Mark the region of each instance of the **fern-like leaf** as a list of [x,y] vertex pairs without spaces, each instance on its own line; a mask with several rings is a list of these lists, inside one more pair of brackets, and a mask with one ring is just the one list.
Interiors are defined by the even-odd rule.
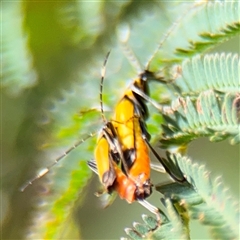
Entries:
[[183,226],[181,220],[177,214],[175,209],[171,202],[168,199],[165,201],[166,205],[166,210],[169,217],[168,219],[165,214],[161,214],[161,223],[159,223],[156,219],[152,217],[147,215],[143,215],[142,217],[144,222],[144,224],[137,223],[133,222],[133,228],[126,228],[125,231],[128,236],[133,240],[142,239],[187,239],[187,238],[183,230]]
[[[211,54],[203,56],[202,55],[198,55],[192,58],[185,60],[180,66],[173,68],[176,70],[172,74],[177,76],[174,82],[175,89],[181,92],[181,96],[196,96],[200,93],[204,91],[212,89],[221,93],[239,93],[239,77],[240,73],[239,71],[240,67],[239,54],[227,54],[223,53],[221,54]],[[179,68],[181,69],[181,73],[179,73]],[[178,73],[177,74],[176,69],[178,69]]]
[[198,137],[205,136],[209,137],[211,141],[220,141],[230,137],[232,145],[239,142],[239,121],[237,115],[237,109],[235,105],[236,100],[239,96],[231,93],[227,94],[223,97],[219,97],[216,93],[210,90],[211,91],[202,92],[196,100],[192,100],[190,97],[180,98],[174,101],[173,106],[169,112],[164,114],[165,122],[163,125],[163,137],[161,140],[164,146],[171,144],[185,144]]
[[216,239],[239,239],[239,203],[230,196],[229,191],[223,185],[222,181],[219,177],[212,181],[210,177],[210,174],[203,165],[194,164],[189,158],[178,155],[170,155],[169,160],[176,162],[189,182],[189,185],[180,185],[179,182],[157,187],[157,190],[164,194],[167,197],[171,198],[173,202],[178,202],[188,210],[192,219],[197,219],[202,223],[209,226],[212,236]]
[[[186,4],[185,7],[179,15],[181,20],[180,23],[176,22],[176,26],[162,49],[160,49],[154,58],[150,70],[155,71],[159,70],[159,63],[165,62],[177,62],[181,61],[185,58],[190,57],[199,53],[202,53],[212,48],[234,36],[239,34],[240,30],[240,17],[239,13],[240,9],[238,1],[224,2],[216,1],[212,2],[209,1],[198,4]],[[181,14],[185,15],[183,18]]]

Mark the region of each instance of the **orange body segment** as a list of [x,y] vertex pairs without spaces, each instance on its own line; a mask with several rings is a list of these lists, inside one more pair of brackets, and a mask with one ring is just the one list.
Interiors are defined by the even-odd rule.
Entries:
[[120,168],[116,165],[115,164],[116,179],[113,187],[115,191],[117,191],[118,194],[121,199],[125,199],[128,203],[131,203],[135,201],[136,199],[135,195],[136,189],[136,184],[122,172]]
[[132,166],[129,171],[129,176],[137,182],[139,181],[144,182],[150,178],[150,163],[149,150],[147,145],[143,139],[142,137],[137,136],[135,139],[136,158],[133,165]]

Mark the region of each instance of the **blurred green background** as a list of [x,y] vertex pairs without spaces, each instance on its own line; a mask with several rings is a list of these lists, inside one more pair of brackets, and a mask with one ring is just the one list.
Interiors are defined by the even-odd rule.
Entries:
[[[181,3],[154,1],[143,2],[117,1],[84,2],[80,1],[63,2],[33,1],[19,1],[17,2],[1,2],[2,12],[2,43],[1,134],[1,223],[2,239],[24,239],[32,220],[36,204],[43,204],[38,200],[40,183],[32,185],[23,193],[19,192],[19,188],[28,178],[33,176],[39,167],[48,165],[49,159],[53,159],[63,151],[49,151],[43,154],[44,146],[71,146],[72,142],[83,135],[98,129],[101,124],[101,119],[95,120],[74,133],[69,133],[58,140],[54,134],[61,128],[73,124],[73,115],[81,110],[99,106],[99,92],[100,70],[106,54],[110,50],[112,51],[107,65],[107,71],[104,88],[104,103],[110,109],[114,106],[131,79],[135,77],[137,73],[125,57],[118,41],[117,26],[130,26],[131,37],[129,43],[143,66],[156,48],[158,42],[180,13],[186,8],[187,4]],[[136,203],[129,205],[124,201],[117,199],[112,206],[104,210],[99,208],[99,200],[94,195],[98,188],[98,178],[94,176],[81,194],[79,203],[75,205],[74,212],[71,216],[79,228],[81,239],[117,239],[124,234],[123,228],[131,226],[133,221],[141,221],[141,214],[149,212]],[[216,176],[221,175],[227,187],[229,187],[234,197],[239,198],[239,146],[230,146],[227,141],[215,144],[211,143],[206,139],[201,139],[192,143],[189,150],[189,155],[201,163],[206,164],[208,169]],[[235,38],[213,50],[215,52],[239,52],[239,38]],[[194,222],[192,234],[192,239],[208,238],[207,229]],[[72,220],[66,219],[65,230],[69,239],[76,239],[78,235],[72,225]],[[161,179],[153,173],[153,183],[159,183],[167,180],[166,175]],[[160,196],[157,192],[148,201],[157,204]],[[76,159],[82,152],[84,144],[75,151]],[[82,155],[85,160],[91,159],[92,155]]]

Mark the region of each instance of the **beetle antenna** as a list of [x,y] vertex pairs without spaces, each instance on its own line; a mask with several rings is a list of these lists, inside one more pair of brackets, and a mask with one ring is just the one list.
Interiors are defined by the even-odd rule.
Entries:
[[128,25],[123,25],[118,29],[119,33],[118,33],[120,41],[124,54],[129,61],[130,63],[137,72],[139,74],[143,72],[143,68],[140,63],[136,55],[133,51],[131,47],[129,47],[128,42],[130,34],[130,30]]
[[106,70],[106,65],[108,60],[109,54],[110,56],[110,51],[109,51],[106,56],[101,70],[101,74],[100,89],[100,102],[101,114],[103,121],[104,122],[106,123],[107,121],[104,114],[103,103],[103,86]]
[[198,2],[194,4],[187,8],[186,9],[183,13],[183,14],[179,16],[179,17],[171,26],[167,32],[166,32],[158,45],[157,49],[154,52],[151,56],[147,64],[146,68],[148,71],[149,67],[149,66],[154,57],[159,50],[160,49],[161,49],[163,45],[170,35],[179,24],[181,21],[186,15],[186,14],[197,6],[201,4],[206,1],[202,1]]
[[45,168],[40,169],[36,175],[31,179],[24,184],[19,190],[22,192],[30,185],[32,185],[36,180],[41,178],[49,172],[52,167],[53,167],[73,150],[88,139],[96,135],[98,133],[96,132],[88,134],[85,138],[81,139],[77,142],[71,147],[62,154],[62,155],[55,159],[55,160],[52,164]]

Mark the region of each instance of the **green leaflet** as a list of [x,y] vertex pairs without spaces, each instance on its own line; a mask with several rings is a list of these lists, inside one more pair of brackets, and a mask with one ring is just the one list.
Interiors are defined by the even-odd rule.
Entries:
[[227,94],[223,97],[218,96],[216,93],[210,90],[211,91],[202,92],[196,100],[193,100],[189,97],[176,99],[173,103],[172,112],[170,111],[164,113],[165,122],[163,125],[163,136],[161,141],[164,146],[169,146],[172,144],[178,144],[182,145],[188,143],[192,140],[204,136],[210,137],[210,141],[221,141],[229,137],[232,144],[237,144],[239,139],[239,121],[237,117],[238,111],[234,104],[234,103],[238,97],[234,94]]
[[182,64],[178,66],[181,70],[182,74],[177,74],[174,70],[176,71],[176,66],[173,70],[172,75],[177,75],[177,77],[174,81],[173,86],[180,91],[181,96],[187,96],[196,97],[201,92],[206,91],[211,89],[221,93],[231,93],[235,94],[239,92],[239,78],[240,74],[239,69],[240,69],[239,54],[227,54],[223,53],[221,54],[215,53],[217,54],[198,55],[192,58],[186,59]]

